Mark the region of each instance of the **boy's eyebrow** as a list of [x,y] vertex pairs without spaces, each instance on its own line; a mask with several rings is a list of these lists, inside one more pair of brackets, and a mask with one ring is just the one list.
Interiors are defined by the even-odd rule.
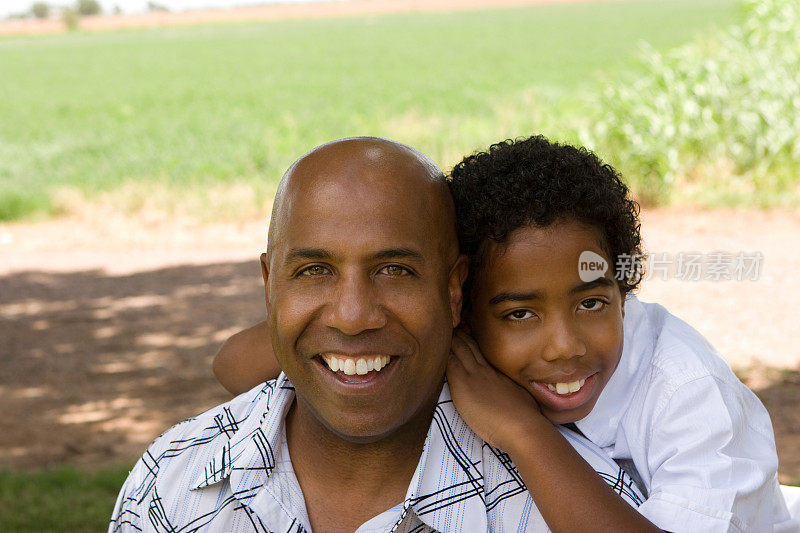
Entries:
[[492,305],[507,301],[524,301],[542,299],[543,295],[540,291],[536,291],[525,293],[505,291],[497,294],[489,300],[489,304]]
[[583,283],[574,287],[570,290],[570,294],[574,294],[599,287],[615,287],[615,281],[605,277],[601,277],[589,282]]
[[[527,293],[518,292],[504,291],[492,297],[489,301],[490,306],[503,302],[512,301],[518,301],[539,300],[543,299],[543,294],[539,291],[525,292]],[[602,286],[605,287],[615,287],[615,282],[605,277],[602,277],[595,280],[575,286],[570,290],[570,294],[574,294]]]

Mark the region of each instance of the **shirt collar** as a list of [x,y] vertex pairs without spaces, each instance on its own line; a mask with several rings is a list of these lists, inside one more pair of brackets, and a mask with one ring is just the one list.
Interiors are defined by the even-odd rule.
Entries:
[[[434,529],[443,533],[463,530],[463,525],[468,524],[476,530],[487,530],[487,511],[481,459],[484,443],[466,424],[457,412],[452,401],[447,383],[444,382],[420,459],[409,486],[398,522],[402,522],[409,511],[413,511],[418,518]],[[273,450],[280,450],[282,429],[286,414],[294,399],[294,388],[283,373],[276,380],[266,383],[251,404],[246,418],[225,444],[213,457],[192,486],[192,490],[204,488],[229,478],[232,491],[236,496],[251,497],[266,482],[275,466]]]
[[634,295],[628,295],[625,304],[623,351],[616,369],[600,395],[590,414],[574,423],[589,440],[601,447],[611,446],[616,440],[616,434],[622,417],[631,401],[642,372],[648,367],[644,362],[654,350],[654,340],[645,307]]
[[283,373],[275,380],[266,382],[248,407],[243,421],[238,425],[229,439],[220,450],[215,453],[190,489],[195,490],[212,485],[230,477],[233,486],[235,470],[250,472],[248,484],[251,490],[261,486],[271,473],[275,465],[273,450],[279,450],[282,426],[286,414],[294,398],[294,388]]
[[481,461],[484,443],[467,425],[457,412],[450,395],[448,384],[444,382],[419,462],[412,479],[404,504],[405,509],[411,508],[419,519],[435,530],[443,532],[462,531],[466,523],[472,531],[488,531],[485,487]]

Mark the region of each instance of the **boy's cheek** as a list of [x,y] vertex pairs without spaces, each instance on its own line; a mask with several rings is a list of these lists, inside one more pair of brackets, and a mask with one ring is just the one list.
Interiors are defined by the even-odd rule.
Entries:
[[496,339],[493,341],[478,343],[482,348],[482,352],[487,361],[500,371],[516,381],[518,376],[526,367],[530,366],[531,360],[531,350],[526,348],[524,345],[518,342],[505,342],[505,339]]

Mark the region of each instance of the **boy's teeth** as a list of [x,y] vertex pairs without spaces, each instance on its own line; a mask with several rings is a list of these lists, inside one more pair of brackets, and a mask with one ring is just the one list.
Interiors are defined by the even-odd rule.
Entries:
[[379,371],[388,364],[390,360],[390,356],[361,357],[356,359],[344,357],[339,357],[325,353],[322,357],[325,362],[331,371],[335,372],[340,371],[347,375],[364,375],[373,370]]
[[560,395],[564,395],[576,392],[585,384],[585,379],[584,379],[563,383],[557,383],[553,384],[547,383],[546,385],[548,389]]

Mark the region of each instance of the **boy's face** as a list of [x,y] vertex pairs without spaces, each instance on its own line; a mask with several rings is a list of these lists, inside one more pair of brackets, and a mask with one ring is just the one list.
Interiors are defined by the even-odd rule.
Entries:
[[[588,415],[617,366],[623,349],[623,299],[613,275],[613,266],[602,246],[603,237],[596,229],[574,221],[555,223],[545,228],[528,226],[514,231],[506,244],[490,243],[475,278],[472,299],[471,331],[488,361],[534,395],[547,419],[559,424],[576,421]],[[590,251],[604,258],[608,267],[604,274],[597,273],[593,282],[579,271],[579,258],[584,251]]]

